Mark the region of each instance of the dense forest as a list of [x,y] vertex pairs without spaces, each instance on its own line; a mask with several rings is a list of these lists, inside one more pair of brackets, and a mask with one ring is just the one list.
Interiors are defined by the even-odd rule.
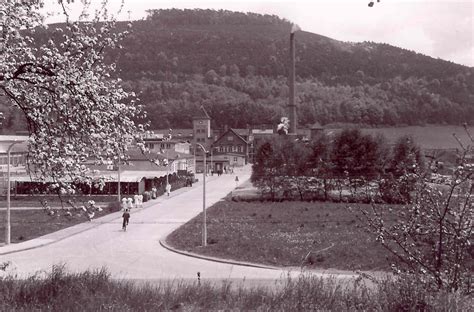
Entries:
[[[149,10],[147,19],[131,22],[131,34],[123,41],[121,50],[107,51],[107,62],[115,62],[125,87],[137,92],[148,114],[151,128],[191,128],[192,117],[202,104],[213,119],[213,127],[245,127],[249,125],[276,124],[281,116],[285,116],[289,90],[287,84],[289,57],[289,34],[292,23],[276,16],[209,10]],[[296,32],[296,90],[299,124],[306,127],[318,121],[321,125],[348,123],[362,124],[366,126],[393,125],[454,124],[474,122],[474,69],[388,45],[370,42],[356,43],[342,42],[304,31]],[[3,132],[22,130],[21,116],[0,96],[0,108],[4,113]],[[53,36],[52,27],[35,33],[39,43]],[[118,30],[125,30],[129,22],[118,22]]]

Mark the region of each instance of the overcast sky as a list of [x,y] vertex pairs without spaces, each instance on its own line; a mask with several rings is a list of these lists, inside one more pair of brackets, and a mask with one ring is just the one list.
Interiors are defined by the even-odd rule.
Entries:
[[[386,43],[457,63],[474,67],[474,0],[382,0],[371,8],[367,6],[369,0],[229,0],[217,1],[195,0],[126,0],[121,12],[117,14],[121,0],[109,0],[110,13],[115,13],[119,20],[136,19],[145,18],[147,9],[185,8],[220,9],[235,11],[277,15],[299,25],[303,30],[339,40],[356,42],[365,41],[372,41],[380,43]],[[57,0],[46,0],[46,10],[52,12],[54,7],[57,11]],[[69,9],[74,12],[78,11],[80,0],[75,0],[76,4],[70,5]],[[60,21],[61,16],[48,18],[48,22]],[[92,8],[103,0],[92,0]]]

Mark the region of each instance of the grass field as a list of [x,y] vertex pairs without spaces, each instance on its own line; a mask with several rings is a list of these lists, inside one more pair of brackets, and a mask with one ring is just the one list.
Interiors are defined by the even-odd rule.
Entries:
[[[57,231],[83,222],[88,222],[88,217],[84,214],[73,213],[72,216],[64,216],[64,214],[50,216],[42,209],[26,209],[22,210],[10,210],[11,222],[11,242],[16,243],[28,240]],[[5,242],[5,234],[6,212],[5,210],[0,210],[0,244]],[[105,205],[98,205],[104,209],[100,212],[95,212],[95,218],[114,212]]]
[[[56,208],[63,207],[71,207],[67,203],[68,200],[70,200],[77,205],[82,205],[91,200],[95,201],[98,205],[106,206],[110,202],[116,201],[117,196],[66,196],[62,197],[62,201],[57,195],[38,196],[24,195],[20,195],[16,196],[12,195],[11,197],[10,204],[11,207],[42,207],[42,201],[47,201],[48,205]],[[4,208],[7,206],[6,197],[3,197],[0,203],[0,208]]]
[[[457,136],[464,145],[468,145],[471,142],[463,127],[459,126],[411,126],[407,127],[374,128],[362,129],[363,133],[377,134],[381,134],[385,136],[390,143],[395,142],[400,137],[404,135],[408,135],[412,136],[417,144],[424,149],[453,149],[460,148],[459,144],[454,137],[453,132]],[[467,127],[472,135],[474,135],[474,127]]]
[[[402,136],[407,135],[412,136],[419,146],[424,149],[455,149],[460,147],[453,135],[454,133],[464,145],[468,145],[470,141],[469,137],[465,130],[462,126],[442,125],[411,126],[397,127],[364,128],[362,128],[356,124],[339,124],[337,125],[329,125],[325,131],[329,133],[340,131],[341,128],[360,128],[362,132],[374,135],[380,134],[384,136],[389,143],[393,143]],[[470,126],[468,129],[473,137],[474,135],[474,127]]]
[[307,255],[311,252],[304,265],[314,268],[325,268],[357,270],[388,270],[392,260],[384,249],[368,234],[364,230],[361,222],[346,208],[346,204],[315,202],[235,202],[228,200],[223,200],[207,210],[208,246],[203,248],[201,244],[202,215],[198,216],[175,231],[167,239],[167,243],[178,249],[216,257],[280,266],[300,266]]

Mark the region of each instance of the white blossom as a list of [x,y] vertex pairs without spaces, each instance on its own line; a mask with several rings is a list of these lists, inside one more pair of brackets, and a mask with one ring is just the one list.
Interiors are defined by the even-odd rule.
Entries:
[[136,126],[134,120],[142,115],[141,107],[135,104],[135,95],[124,90],[120,84],[120,79],[112,77],[116,66],[104,63],[103,49],[118,47],[118,42],[128,33],[113,31],[115,24],[113,20],[100,21],[99,15],[93,22],[69,22],[61,29],[59,25],[51,26],[51,33],[56,32],[59,36],[52,36],[43,46],[34,35],[34,30],[46,27],[39,12],[41,1],[1,1],[0,6],[0,19],[2,27],[2,45],[0,49],[0,96],[5,96],[10,99],[11,103],[22,110],[26,118],[30,134],[28,164],[30,171],[40,179],[51,178],[56,181],[89,174],[84,163],[89,159],[101,162],[114,155],[124,158],[128,138],[133,137],[145,128]]

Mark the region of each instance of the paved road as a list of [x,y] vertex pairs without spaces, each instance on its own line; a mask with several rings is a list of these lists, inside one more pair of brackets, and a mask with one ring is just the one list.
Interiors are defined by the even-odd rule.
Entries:
[[[5,252],[13,251],[15,246],[0,247],[0,262],[10,261],[16,273],[22,276],[29,275],[39,272],[48,272],[54,264],[65,263],[69,271],[80,271],[106,266],[113,278],[141,280],[196,279],[197,271],[201,272],[202,279],[216,279],[273,281],[287,275],[289,271],[257,268],[202,260],[174,253],[160,246],[159,241],[172,231],[202,211],[202,180],[189,188],[178,190],[169,197],[161,197],[151,205],[133,212],[127,232],[121,231],[121,219],[119,213],[95,220],[93,228],[91,224],[82,225],[59,234],[55,233],[25,243],[26,247],[46,243],[50,244],[28,250],[5,254]],[[244,183],[250,176],[250,169],[237,170],[234,175],[227,175],[208,177],[206,185],[206,198],[207,206],[212,205],[236,187],[235,174],[239,176],[240,183]],[[289,274],[295,275],[300,274],[296,271]],[[348,278],[345,274],[339,278]]]

